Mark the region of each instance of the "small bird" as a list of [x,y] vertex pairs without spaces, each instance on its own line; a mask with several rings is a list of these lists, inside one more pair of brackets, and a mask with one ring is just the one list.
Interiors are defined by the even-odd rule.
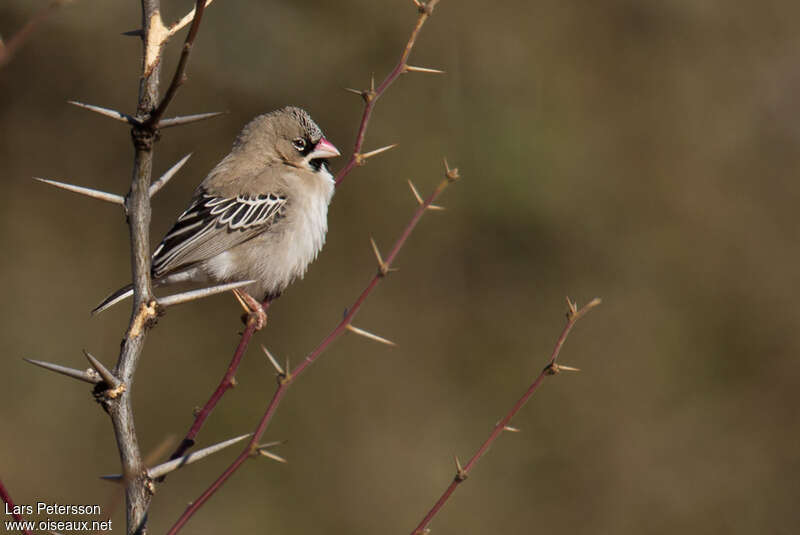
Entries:
[[[328,140],[306,111],[296,107],[286,107],[255,118],[244,127],[233,144],[231,152],[216,165],[195,191],[188,208],[180,215],[152,255],[151,274],[154,285],[159,286],[182,282],[219,283],[253,280],[239,295],[245,299],[251,311],[264,316],[258,301],[278,297],[293,280],[302,277],[323,246],[327,230],[327,212],[334,190],[334,179],[328,167],[328,159],[341,154]],[[108,297],[91,312],[97,314],[133,294],[132,286],[128,285]]]

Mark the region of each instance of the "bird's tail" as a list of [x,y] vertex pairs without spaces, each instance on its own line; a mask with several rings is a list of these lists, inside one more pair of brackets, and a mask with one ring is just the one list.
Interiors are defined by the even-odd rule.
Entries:
[[129,284],[112,293],[108,296],[96,307],[91,312],[92,316],[100,313],[129,297],[133,296],[133,285]]

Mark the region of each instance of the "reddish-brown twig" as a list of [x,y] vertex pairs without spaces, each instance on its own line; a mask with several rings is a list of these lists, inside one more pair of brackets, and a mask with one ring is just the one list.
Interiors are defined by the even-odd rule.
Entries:
[[[382,83],[376,89],[373,84],[370,89],[360,93],[365,101],[365,106],[352,155],[346,164],[336,176],[335,182],[337,187],[356,165],[362,165],[370,155],[374,155],[382,151],[381,149],[365,155],[360,152],[362,148],[367,126],[376,101],[400,74],[407,72],[408,66],[407,61],[419,33],[426,20],[432,13],[439,0],[432,0],[426,4],[414,2],[419,11],[419,17],[398,63]],[[243,333],[225,376],[209,400],[197,416],[192,426],[178,448],[170,458],[176,458],[185,454],[194,445],[194,439],[202,428],[206,419],[215,406],[230,387],[229,381],[235,375],[244,354],[254,333],[248,326]],[[203,2],[198,1],[198,7]]]
[[440,183],[429,197],[420,204],[386,258],[382,259],[378,253],[378,270],[338,324],[306,358],[291,371],[287,366],[279,376],[279,384],[247,446],[226,470],[195,500],[191,503],[169,531],[168,535],[175,535],[199,508],[213,495],[246,460],[258,451],[258,444],[287,390],[323,353],[334,341],[347,331],[352,321],[367,298],[382,279],[390,272],[392,264],[413,230],[423,215],[449,184],[459,178],[458,170],[446,167],[446,178]]
[[565,341],[572,328],[578,320],[590,310],[602,302],[597,297],[579,309],[573,302],[567,299],[569,310],[567,314],[567,322],[560,335],[552,352],[547,364],[523,395],[518,400],[507,414],[496,424],[491,433],[463,468],[456,457],[456,473],[453,480],[423,519],[412,532],[412,535],[423,535],[431,521],[442,508],[458,486],[467,478],[474,467],[481,458],[504,431],[514,429],[509,427],[510,422],[540,386],[546,376],[554,375],[563,370],[576,371],[578,369],[557,364],[556,360]]
[[0,41],[0,68],[8,63],[16,53],[31,36],[39,25],[47,19],[53,11],[65,3],[65,0],[53,0],[46,6],[39,11],[15,34],[4,44]]
[[32,531],[23,525],[24,520],[22,516],[14,509],[15,505],[8,492],[0,479],[0,497],[6,505],[6,512],[10,507],[11,511],[11,514],[16,521],[20,524],[20,529],[27,535],[32,535]]
[[364,108],[352,155],[349,160],[336,176],[335,183],[339,185],[355,166],[364,164],[365,159],[361,152],[368,124],[375,104],[393,82],[402,74],[409,72],[407,61],[422,27],[432,13],[439,0],[431,0],[426,3],[414,1],[419,11],[419,16],[410,37],[398,62],[394,68],[376,88],[372,79],[369,89],[361,91],[350,90],[362,95],[365,103]]
[[[238,345],[226,372],[216,389],[201,410],[196,413],[194,421],[187,434],[178,447],[169,458],[175,459],[183,456],[195,443],[195,438],[202,428],[205,421],[227,390],[234,386],[235,374],[252,337],[256,331],[257,323],[248,319],[245,329],[242,334]],[[266,312],[272,300],[268,299],[262,302],[262,308]]]

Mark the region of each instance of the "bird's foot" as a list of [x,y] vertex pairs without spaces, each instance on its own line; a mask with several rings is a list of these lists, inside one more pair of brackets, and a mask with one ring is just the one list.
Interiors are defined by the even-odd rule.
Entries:
[[246,292],[236,289],[233,292],[238,301],[243,308],[245,312],[242,318],[244,323],[248,325],[253,322],[256,331],[260,330],[266,325],[267,319],[267,315],[265,310],[261,303]]

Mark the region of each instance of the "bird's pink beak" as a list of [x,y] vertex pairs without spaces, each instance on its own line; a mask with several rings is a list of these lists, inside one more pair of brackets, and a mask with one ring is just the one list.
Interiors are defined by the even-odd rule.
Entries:
[[315,146],[313,151],[308,155],[308,159],[328,158],[340,156],[339,150],[331,143],[323,137],[318,142]]

